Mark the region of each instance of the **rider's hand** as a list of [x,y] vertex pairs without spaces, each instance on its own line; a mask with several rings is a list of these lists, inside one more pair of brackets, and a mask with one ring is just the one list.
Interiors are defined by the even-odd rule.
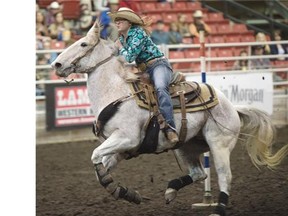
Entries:
[[121,48],[122,50],[123,46],[119,39],[118,38],[115,42],[116,47],[120,50]]

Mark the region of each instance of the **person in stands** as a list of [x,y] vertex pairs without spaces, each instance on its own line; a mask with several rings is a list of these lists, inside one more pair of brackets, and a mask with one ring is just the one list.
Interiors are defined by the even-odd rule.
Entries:
[[193,37],[198,37],[199,39],[199,33],[202,29],[205,33],[205,36],[207,36],[211,33],[211,29],[208,24],[204,22],[203,18],[203,14],[201,10],[196,10],[194,14],[193,15],[193,23],[191,23],[189,27],[190,33],[192,36]]
[[[280,43],[282,39],[281,30],[275,30],[273,33],[273,40],[278,42],[276,43],[278,44],[271,44],[270,46],[271,54],[274,55],[288,54],[288,48],[286,44],[282,44]],[[271,59],[273,61],[278,60],[283,61],[288,59],[284,57],[277,57],[279,58]]]
[[265,45],[256,45],[252,47],[252,54],[255,56],[259,56],[259,58],[255,59],[251,59],[251,69],[266,69],[270,68],[270,62],[269,58],[262,58],[263,55],[265,55]]
[[134,60],[141,72],[147,72],[149,75],[155,87],[157,95],[160,112],[163,116],[167,124],[163,130],[169,142],[174,146],[179,140],[176,130],[173,113],[173,107],[171,97],[169,93],[169,88],[172,78],[172,68],[168,60],[153,41],[149,35],[148,27],[151,23],[146,18],[142,18],[132,10],[125,7],[120,7],[117,12],[109,13],[109,15],[117,26],[120,37],[116,40],[115,45],[119,52],[119,55],[123,56],[127,62],[132,63]]
[[[234,70],[239,70],[246,71],[248,70],[250,66],[249,67],[249,63],[248,59],[239,59],[241,60],[237,60],[234,62],[233,69]],[[240,56],[242,57],[246,57],[248,56],[248,52],[245,50],[241,50],[240,52]]]
[[152,31],[151,36],[152,41],[157,45],[166,44],[170,43],[169,42],[169,36],[168,31],[167,33],[164,29],[165,25],[163,21],[162,20],[158,20],[156,23],[156,28]]

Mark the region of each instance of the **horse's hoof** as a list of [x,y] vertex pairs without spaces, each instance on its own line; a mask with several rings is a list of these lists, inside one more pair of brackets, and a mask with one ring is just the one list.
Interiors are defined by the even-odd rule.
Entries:
[[170,188],[168,188],[167,190],[166,188],[165,195],[166,204],[168,204],[176,198],[177,194],[177,190]]
[[221,216],[218,214],[211,214],[208,216]]

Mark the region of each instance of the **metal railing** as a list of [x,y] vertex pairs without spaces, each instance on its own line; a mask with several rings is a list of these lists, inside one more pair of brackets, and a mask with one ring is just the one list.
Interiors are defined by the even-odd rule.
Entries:
[[[206,53],[207,70],[207,75],[209,76],[211,66],[211,62],[218,61],[224,61],[246,60],[250,60],[260,58],[274,59],[280,57],[284,57],[288,59],[288,54],[276,55],[271,55],[253,56],[250,51],[247,57],[236,56],[226,57],[209,57],[213,49],[228,47],[249,47],[257,45],[264,45],[260,42],[242,42],[240,43],[224,43],[206,44],[205,46],[207,50]],[[185,58],[173,59],[169,58],[169,51],[172,49],[187,49],[192,48],[199,49],[201,44],[180,44],[178,45],[163,45],[159,46],[160,48],[165,54],[169,59],[170,63],[193,62],[200,62],[200,58]],[[281,92],[277,91],[274,92],[274,96],[275,100],[287,100],[287,105],[284,111],[288,113],[288,79],[285,80],[275,81],[273,83],[274,89],[276,89],[280,86],[284,87]],[[261,72],[265,73],[269,72],[274,73],[280,72],[284,72],[288,73],[288,61],[285,67],[278,68],[271,65],[272,67],[268,69],[261,69]],[[65,82],[61,79],[55,80],[45,79],[36,81],[36,85],[41,85],[45,86],[45,84],[54,83]],[[51,73],[52,69],[50,65],[36,65],[36,73],[40,70],[45,70],[49,73]],[[242,71],[229,69],[231,70],[218,70],[210,73],[230,73],[236,74],[240,72],[243,73]],[[60,53],[64,50],[37,50],[36,55],[40,54],[51,53],[55,52]],[[76,78],[74,82],[86,82],[86,75],[81,78]],[[36,96],[36,100],[45,101],[45,96]],[[264,43],[270,45],[278,42],[272,41]],[[192,73],[196,74],[201,72],[188,72],[184,73],[188,75]],[[288,41],[282,41],[279,43],[288,45]],[[287,113],[287,117],[286,124],[288,124],[288,115]],[[252,71],[256,71],[254,70],[248,69],[247,72]]]

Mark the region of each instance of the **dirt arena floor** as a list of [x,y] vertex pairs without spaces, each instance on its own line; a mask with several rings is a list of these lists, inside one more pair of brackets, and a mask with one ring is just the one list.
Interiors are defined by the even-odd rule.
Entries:
[[[133,204],[121,200],[115,201],[96,180],[92,164],[90,160],[93,149],[97,146],[97,142],[81,142],[77,143],[36,145],[36,216],[43,216],[148,216],[176,216],[209,215],[209,210],[191,209],[191,204],[202,202],[204,186],[203,182],[185,187],[179,191],[177,199],[168,205],[165,205],[164,194],[168,181],[177,177],[184,175],[179,169],[172,152],[164,153],[160,155],[142,155],[137,158],[121,162],[113,174],[114,180],[119,182],[123,185],[131,187],[137,190],[144,196],[148,198],[139,205]],[[269,216],[273,215],[278,216],[288,215],[288,158],[285,159],[276,172],[264,168],[260,171],[253,166],[243,146],[237,145],[232,153],[231,158],[231,164],[233,177],[230,201],[227,210],[227,216]],[[288,139],[288,127],[278,129],[278,137],[275,150],[281,148]],[[216,202],[218,195],[218,186],[213,163],[211,158],[211,177],[212,193]]]

